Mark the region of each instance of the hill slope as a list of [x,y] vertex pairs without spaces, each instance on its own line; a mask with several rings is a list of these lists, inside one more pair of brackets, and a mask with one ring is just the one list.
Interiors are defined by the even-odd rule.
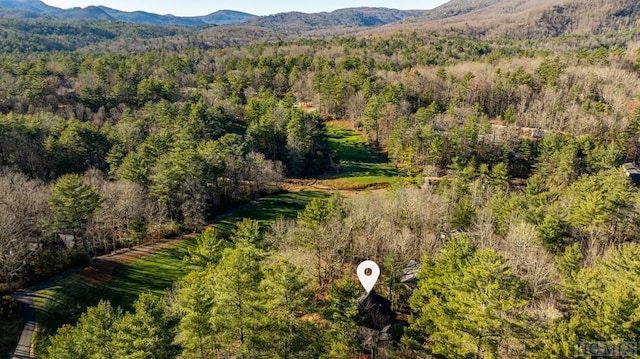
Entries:
[[621,30],[640,25],[640,4],[635,0],[594,0],[590,1],[572,0],[452,0],[415,18],[407,20],[402,24],[388,29],[402,28],[438,30],[445,29],[455,29],[495,37],[503,37],[530,38],[556,36],[567,34],[595,34],[611,31]]
[[263,27],[288,31],[304,31],[325,29],[339,27],[374,27],[393,23],[408,18],[420,15],[425,12],[421,10],[402,10],[383,8],[360,7],[336,10],[332,12],[324,12],[311,14],[298,12],[287,12],[254,19],[248,23],[255,26]]
[[50,12],[59,10],[58,8],[50,6],[38,0],[0,0],[0,8],[4,8],[23,11],[27,12],[42,13]]

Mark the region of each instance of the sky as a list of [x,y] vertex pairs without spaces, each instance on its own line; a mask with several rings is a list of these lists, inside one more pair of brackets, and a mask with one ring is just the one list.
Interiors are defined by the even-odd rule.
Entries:
[[400,9],[429,9],[439,6],[449,0],[313,0],[236,0],[232,1],[192,0],[68,0],[43,0],[46,4],[61,8],[84,7],[92,5],[102,5],[124,11],[133,11],[140,10],[160,14],[172,14],[178,16],[191,16],[206,15],[215,11],[225,9],[247,12],[256,15],[268,15],[282,12],[297,11],[311,13],[325,11],[331,11],[342,8],[366,6],[373,7],[384,7]]

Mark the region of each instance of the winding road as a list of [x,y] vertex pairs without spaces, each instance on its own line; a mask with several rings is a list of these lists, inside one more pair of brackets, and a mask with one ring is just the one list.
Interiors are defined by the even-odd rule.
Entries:
[[[136,247],[128,250],[122,250],[95,258],[93,266],[87,267],[76,267],[53,277],[32,287],[16,292],[13,296],[21,306],[23,314],[23,329],[19,341],[12,358],[15,359],[34,359],[33,349],[32,345],[34,334],[37,329],[37,322],[35,316],[34,300],[37,296],[37,292],[41,290],[52,286],[57,282],[73,274],[79,273],[85,277],[98,278],[105,280],[110,277],[111,273],[116,266],[121,263],[148,255],[175,242],[185,239],[190,235],[182,235],[178,238],[166,239],[153,243]],[[254,203],[253,201],[248,203],[234,208],[228,211],[218,215],[211,219],[207,226],[213,226],[221,220],[231,215],[235,212]]]
[[17,346],[13,355],[13,359],[26,359],[35,358],[32,351],[32,343],[34,334],[37,327],[35,317],[34,299],[37,295],[37,292],[52,285],[58,281],[63,279],[75,273],[79,272],[82,268],[76,267],[38,284],[25,290],[17,292],[14,297],[21,306],[23,314],[23,329]]
[[91,273],[90,275],[94,277],[102,276],[110,276],[111,272],[116,265],[137,258],[148,255],[162,248],[186,237],[179,237],[181,238],[164,240],[154,243],[133,248],[135,249],[121,251],[95,258],[93,267],[76,267],[29,288],[15,293],[14,298],[20,303],[23,314],[23,329],[19,341],[12,358],[15,359],[32,359],[34,358],[32,345],[34,334],[37,329],[37,322],[35,316],[34,298],[37,298],[37,292],[48,287],[52,286],[57,282],[71,275],[78,273]]

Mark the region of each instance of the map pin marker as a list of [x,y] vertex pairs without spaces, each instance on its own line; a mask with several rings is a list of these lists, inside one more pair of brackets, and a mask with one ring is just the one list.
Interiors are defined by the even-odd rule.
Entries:
[[[380,270],[378,265],[374,261],[368,260],[359,264],[357,271],[358,278],[368,294],[372,290],[378,279],[380,274]],[[367,268],[371,270],[370,275],[365,274]]]

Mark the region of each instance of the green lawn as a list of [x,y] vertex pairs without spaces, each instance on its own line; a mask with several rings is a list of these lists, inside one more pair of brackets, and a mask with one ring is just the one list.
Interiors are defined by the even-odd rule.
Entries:
[[[101,300],[108,300],[115,306],[119,306],[125,310],[132,310],[132,305],[140,293],[147,292],[162,293],[176,281],[192,269],[182,261],[189,248],[195,244],[195,238],[190,238],[160,250],[148,256],[119,265],[114,271],[112,280],[98,284],[90,283],[77,274],[68,277],[58,282],[53,286],[38,292],[35,302],[37,319],[43,330],[43,335],[38,335],[36,341],[36,353],[43,353],[48,344],[49,337],[56,329],[64,324],[75,322],[88,306],[94,306]],[[217,227],[223,235],[228,235],[238,221],[247,218],[255,219],[265,226],[279,218],[295,218],[298,212],[312,199],[329,196],[325,193],[307,191],[277,194],[263,198],[241,207],[225,218],[219,221]]]
[[291,192],[274,195],[262,198],[255,201],[248,205],[243,206],[239,208],[230,215],[219,221],[216,227],[223,236],[227,236],[235,226],[236,222],[240,221],[244,218],[250,218],[258,221],[265,227],[279,218],[296,218],[298,211],[302,210],[308,202],[315,198],[324,198],[330,196],[326,193],[311,191],[302,191],[300,192]]
[[161,294],[178,279],[189,272],[190,267],[181,260],[188,252],[188,248],[195,243],[195,239],[190,238],[156,252],[146,257],[121,264],[114,270],[112,280],[97,284],[87,281],[77,274],[72,275],[58,282],[53,286],[38,292],[34,302],[36,309],[36,317],[44,335],[38,335],[36,342],[36,353],[41,353],[48,344],[49,335],[53,334],[57,328],[65,324],[75,322],[87,307],[97,305],[100,300],[109,300],[114,306],[118,306],[126,310],[131,310],[133,304],[140,293],[149,292]]
[[389,184],[396,183],[399,179],[398,171],[385,155],[368,145],[362,136],[352,130],[330,124],[327,128],[329,136],[330,146],[335,157],[339,162],[339,170],[335,174],[325,177],[327,179],[338,184],[343,183],[353,183],[365,185],[384,184]]

